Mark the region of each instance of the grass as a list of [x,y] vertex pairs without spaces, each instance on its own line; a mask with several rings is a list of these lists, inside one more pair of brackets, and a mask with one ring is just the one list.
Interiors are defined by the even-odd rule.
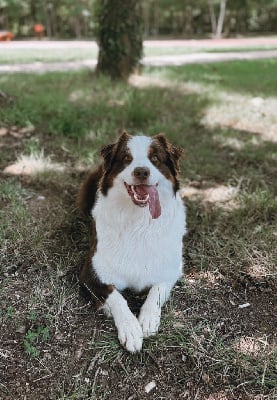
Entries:
[[273,45],[270,44],[268,45],[244,47],[220,48],[212,48],[211,50],[207,50],[205,51],[215,53],[234,52],[240,52],[257,51],[272,50],[276,50],[276,46],[272,44]]
[[215,89],[245,94],[251,94],[251,96],[276,96],[277,77],[272,72],[277,64],[277,59],[271,59],[266,61],[262,60],[211,64],[199,64],[182,67],[174,67],[161,69],[159,73],[162,77],[174,80],[180,83],[186,81],[198,83]]
[[[4,370],[0,382],[3,398],[44,397],[51,399],[68,399],[146,398],[145,386],[153,381],[157,387],[147,396],[172,398],[225,399],[273,399],[276,395],[276,344],[274,315],[276,283],[276,135],[275,128],[276,60],[236,62],[216,66],[204,65],[145,70],[145,74],[132,80],[132,84],[114,83],[103,77],[97,79],[87,72],[0,76],[0,88],[8,97],[0,99],[0,128],[6,127],[9,133],[1,137],[0,226],[1,259],[0,368]],[[160,334],[145,341],[142,354],[128,355],[119,345],[113,323],[100,313],[96,313],[78,297],[78,270],[86,255],[89,237],[89,225],[78,213],[75,204],[76,193],[87,169],[98,161],[99,147],[115,138],[119,129],[123,127],[132,132],[144,132],[151,135],[163,130],[171,141],[185,148],[181,178],[188,214],[189,231],[184,243],[185,276],[175,287],[172,299],[164,309]],[[13,168],[25,162],[24,172],[16,175]],[[258,96],[264,100],[257,105],[250,101]],[[137,298],[129,294],[127,299],[136,305]]]

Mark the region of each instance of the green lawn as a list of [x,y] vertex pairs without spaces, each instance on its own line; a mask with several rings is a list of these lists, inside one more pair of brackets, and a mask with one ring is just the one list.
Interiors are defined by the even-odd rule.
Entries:
[[[273,399],[276,395],[276,327],[273,310],[276,305],[276,153],[276,96],[277,90],[276,59],[155,69],[151,68],[132,80],[132,84],[112,82],[104,77],[98,79],[88,72],[0,75],[0,113],[1,169],[0,192],[1,294],[0,333],[1,353],[6,358],[0,383],[5,398],[22,398],[32,393],[33,398],[72,399],[145,398],[145,385],[153,380],[157,384],[152,398],[166,398],[233,399]],[[89,226],[76,210],[75,200],[78,187],[87,172],[99,159],[99,147],[114,140],[122,127],[133,133],[155,134],[163,131],[171,141],[185,149],[181,173],[182,190],[188,211],[188,234],[185,240],[184,255],[185,275],[175,288],[172,299],[164,309],[160,334],[145,341],[143,352],[138,355],[127,354],[118,344],[113,324],[102,315],[97,314],[78,297],[77,272],[85,258],[88,245]]]
[[276,96],[277,76],[274,72],[277,67],[277,59],[272,59],[268,60],[261,60],[251,61],[202,64],[189,65],[182,67],[175,67],[160,69],[159,74],[164,77],[179,82],[190,81],[206,85],[210,85],[219,90],[225,90],[245,94],[249,94],[252,96]]

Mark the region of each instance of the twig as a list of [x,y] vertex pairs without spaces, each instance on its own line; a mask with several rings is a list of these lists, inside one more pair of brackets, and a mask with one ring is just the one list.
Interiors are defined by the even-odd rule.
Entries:
[[7,95],[7,94],[0,90],[0,97],[7,101],[8,103],[12,103],[14,101],[14,97]]
[[265,376],[267,368],[267,363],[265,363],[264,369],[262,377],[261,385],[264,386],[265,378]]

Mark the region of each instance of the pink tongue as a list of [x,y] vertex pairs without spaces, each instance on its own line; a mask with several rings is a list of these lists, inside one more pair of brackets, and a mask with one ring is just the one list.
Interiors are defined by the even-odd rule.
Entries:
[[142,195],[148,194],[149,196],[149,210],[151,215],[153,219],[157,219],[161,214],[161,207],[160,205],[158,192],[156,186],[141,185],[137,185],[136,188],[136,192],[141,195],[144,196]]

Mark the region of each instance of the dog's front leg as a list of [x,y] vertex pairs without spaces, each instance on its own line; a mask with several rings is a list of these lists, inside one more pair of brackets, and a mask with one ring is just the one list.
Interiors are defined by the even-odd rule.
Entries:
[[168,299],[171,290],[175,282],[173,283],[163,283],[155,285],[151,288],[145,301],[141,309],[140,314],[138,319],[142,329],[143,334],[144,338],[156,334],[160,325],[161,309],[164,303]]
[[134,314],[130,310],[126,301],[122,295],[115,289],[108,297],[105,302],[103,309],[112,315],[118,332],[118,338],[121,344],[126,347],[127,350],[131,352],[136,352],[141,350],[142,346],[143,336],[142,329],[137,319]]
[[87,300],[91,300],[95,304],[97,308],[102,308],[108,315],[113,317],[116,326],[118,331],[118,337],[120,342],[128,351],[133,352],[140,351],[142,347],[143,336],[142,329],[138,321],[129,308],[126,301],[120,293],[115,288],[112,284],[108,285],[101,282],[100,281],[91,265],[91,258],[90,256],[81,271],[80,278],[80,285],[81,291]]

